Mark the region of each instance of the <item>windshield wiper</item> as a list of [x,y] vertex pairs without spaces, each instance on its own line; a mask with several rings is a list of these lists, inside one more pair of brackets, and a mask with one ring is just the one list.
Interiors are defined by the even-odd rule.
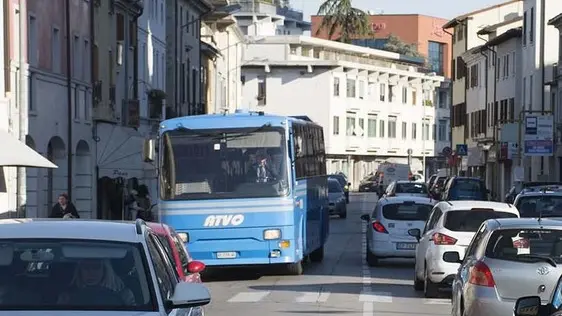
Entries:
[[223,140],[230,140],[242,137],[246,137],[250,135],[261,131],[266,128],[271,127],[271,123],[267,123],[254,130],[248,131],[241,133],[236,133],[232,135],[228,135],[223,131],[219,131],[212,133],[208,133],[188,128],[180,124],[173,130],[177,131],[186,132],[197,136],[204,137],[215,138],[219,138]]
[[548,256],[539,255],[529,254],[520,254],[522,255],[518,255],[518,257],[523,257],[527,258],[540,260],[550,264],[551,265],[556,268],[557,266],[557,265],[553,258],[552,258]]

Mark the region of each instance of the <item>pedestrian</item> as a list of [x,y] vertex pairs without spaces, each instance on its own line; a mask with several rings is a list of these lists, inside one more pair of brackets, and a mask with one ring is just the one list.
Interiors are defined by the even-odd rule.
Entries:
[[52,208],[49,218],[68,218],[70,215],[73,218],[80,218],[76,208],[73,203],[69,199],[68,194],[63,193],[58,196],[58,201]]
[[149,193],[148,187],[144,184],[143,184],[138,187],[138,194],[136,197],[136,201],[139,207],[142,209],[137,217],[142,219],[146,221],[150,221],[152,218],[151,213],[150,215],[151,199]]

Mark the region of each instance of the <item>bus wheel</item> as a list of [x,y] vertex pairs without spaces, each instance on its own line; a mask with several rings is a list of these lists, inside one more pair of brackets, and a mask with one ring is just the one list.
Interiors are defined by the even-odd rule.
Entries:
[[289,275],[302,275],[304,272],[303,264],[302,261],[300,261],[296,263],[291,263],[287,265],[287,271]]
[[313,251],[310,255],[310,260],[313,262],[320,262],[323,260],[324,256],[324,246],[321,246],[321,247]]

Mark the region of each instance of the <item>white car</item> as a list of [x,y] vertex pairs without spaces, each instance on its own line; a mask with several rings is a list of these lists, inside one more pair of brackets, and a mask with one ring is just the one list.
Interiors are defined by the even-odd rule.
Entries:
[[367,245],[366,254],[366,261],[371,266],[375,266],[379,263],[379,259],[392,258],[414,258],[417,240],[408,234],[408,230],[412,228],[422,229],[436,201],[427,198],[412,196],[398,196],[396,197],[382,198],[377,203],[374,210],[371,215],[367,214],[362,215],[361,219],[366,222],[367,227],[366,234]]
[[43,316],[84,315],[160,316],[171,315],[201,315],[203,305],[210,303],[210,294],[206,287],[198,283],[180,282],[174,268],[158,238],[141,219],[134,223],[82,220],[17,219],[13,220],[0,220],[0,313],[5,316],[16,315],[39,315]]
[[459,252],[461,258],[463,257],[466,249],[481,224],[488,219],[499,218],[519,218],[519,211],[513,206],[506,203],[483,201],[442,201],[435,205],[423,229],[415,228],[408,230],[409,235],[418,239],[415,258],[414,288],[419,291],[423,290],[426,298],[438,297],[440,288],[450,288],[460,265],[456,263],[448,263],[443,260],[443,253],[451,251]]

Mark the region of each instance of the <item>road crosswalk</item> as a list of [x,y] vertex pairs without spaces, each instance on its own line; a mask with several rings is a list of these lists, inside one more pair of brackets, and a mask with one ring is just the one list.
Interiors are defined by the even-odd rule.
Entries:
[[[414,299],[417,301],[421,301],[426,305],[450,305],[450,299],[427,299],[416,297],[404,298],[389,292],[368,292],[357,294],[350,294],[323,292],[291,292],[269,291],[248,291],[246,292],[239,292],[226,300],[227,303],[255,303],[270,300],[275,300],[272,296],[279,293],[283,293],[284,300],[289,299],[296,303],[324,303],[330,301],[331,296],[334,295],[356,296],[357,302],[370,302],[380,304],[401,302],[405,299]],[[286,296],[293,296],[289,298],[286,298]]]

